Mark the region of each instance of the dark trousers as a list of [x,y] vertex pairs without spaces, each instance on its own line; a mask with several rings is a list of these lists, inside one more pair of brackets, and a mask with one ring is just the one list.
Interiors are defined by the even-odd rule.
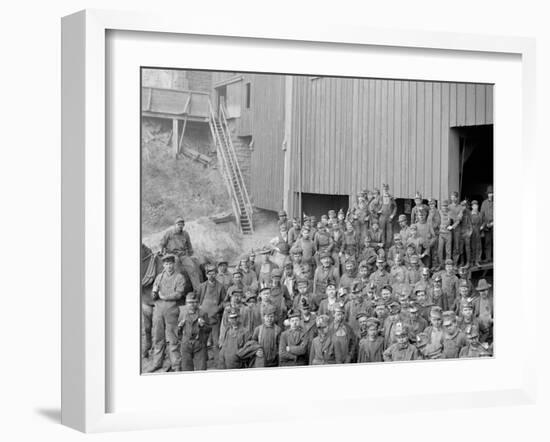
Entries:
[[147,304],[142,303],[142,334],[143,338],[142,345],[142,354],[144,357],[148,357],[148,353],[152,346],[152,334],[153,312],[154,306]]
[[492,262],[493,258],[493,229],[491,228],[486,230],[485,229],[484,244],[484,248],[485,260],[488,261]]
[[453,253],[453,257],[454,265],[457,266],[459,261],[460,255],[462,251],[463,238],[462,235],[462,229],[459,227],[452,230]]
[[168,342],[168,355],[170,359],[171,367],[172,371],[179,371],[181,363],[181,357],[178,345],[177,323],[178,324],[179,309],[175,302],[157,300],[153,312],[152,340],[153,346],[152,366],[154,370],[161,368],[163,364],[167,345]]
[[451,259],[452,245],[452,236],[449,232],[449,234],[439,235],[438,244],[438,253],[439,265],[443,267],[446,259]]
[[198,339],[192,340],[183,337],[180,348],[181,352],[181,370],[184,371],[206,370],[207,366],[207,346],[206,342],[200,342]]
[[479,263],[481,260],[482,247],[481,246],[481,238],[480,231],[474,229],[472,235],[471,239],[472,255],[474,262],[475,263]]

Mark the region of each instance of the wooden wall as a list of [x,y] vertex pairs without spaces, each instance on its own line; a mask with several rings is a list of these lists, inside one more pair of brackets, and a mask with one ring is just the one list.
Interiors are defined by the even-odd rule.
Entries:
[[412,198],[418,189],[425,197],[446,198],[454,181],[455,169],[459,167],[453,156],[449,157],[450,127],[493,124],[493,89],[492,85],[369,79],[343,79],[304,76],[294,78],[292,121],[292,157],[291,192],[299,191],[299,152],[302,156],[302,192],[351,195],[363,189],[381,188],[381,183],[388,183],[392,194],[398,198]]

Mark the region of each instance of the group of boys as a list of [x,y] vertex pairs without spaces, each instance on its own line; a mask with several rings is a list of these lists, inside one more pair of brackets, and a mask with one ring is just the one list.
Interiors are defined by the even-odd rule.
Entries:
[[[408,226],[405,218],[399,217],[401,230],[393,235],[390,224],[397,211],[388,199],[385,185],[377,219],[368,209],[363,217],[367,194],[347,213],[331,211],[317,224],[309,217],[301,224],[288,222],[285,212],[279,212],[279,235],[272,244],[283,257],[279,266],[265,254],[259,263],[254,252],[247,256],[231,271],[225,261],[205,265],[206,280],[185,294],[183,276],[175,270],[178,257],[168,253],[163,256],[164,271],[156,278],[153,289],[158,326],[165,333],[144,356],[153,360],[147,371],[159,370],[167,353],[172,371],[261,367],[292,366],[491,356],[493,352],[493,300],[491,286],[485,279],[472,281],[468,252],[462,248],[457,254],[450,253],[448,244],[454,244],[454,230],[460,230],[459,239],[464,239],[464,220],[473,217],[475,211],[461,205],[460,216],[446,214],[456,210],[457,196],[451,195],[451,203],[443,202],[439,222],[439,253],[434,254],[435,215],[419,203],[412,209],[411,218],[418,221]],[[491,221],[485,216],[485,228],[492,228],[492,205]],[[491,250],[486,250],[486,259],[490,259]],[[388,244],[388,231],[394,243]],[[372,198],[366,208],[374,207]],[[463,253],[463,265],[457,265]]]

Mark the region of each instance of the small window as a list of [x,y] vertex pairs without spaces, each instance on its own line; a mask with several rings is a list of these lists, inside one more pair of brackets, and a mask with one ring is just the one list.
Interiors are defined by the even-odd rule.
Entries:
[[251,100],[251,83],[246,83],[246,108],[248,109],[250,108]]

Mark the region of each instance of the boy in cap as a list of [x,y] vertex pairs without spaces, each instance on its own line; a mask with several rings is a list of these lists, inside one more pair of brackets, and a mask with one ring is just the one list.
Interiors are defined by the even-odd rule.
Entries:
[[348,221],[345,226],[345,231],[344,231],[339,252],[342,257],[346,252],[350,256],[356,257],[358,255],[360,243],[361,238],[359,233],[355,229],[352,223]]
[[251,269],[248,263],[249,257],[242,257],[237,268],[241,271],[242,277],[242,282],[245,287],[257,287],[258,285],[257,276],[255,272]]
[[385,321],[389,314],[389,310],[388,308],[382,299],[379,299],[376,303],[374,310],[374,317],[378,319],[380,323],[380,324],[384,324]]
[[220,325],[220,336],[224,334],[226,330],[229,326],[229,316],[231,312],[238,312],[239,318],[239,324],[246,329],[248,326],[247,320],[248,314],[246,305],[244,305],[243,300],[244,293],[242,289],[236,288],[230,292],[230,297],[229,304],[225,308],[222,317]]
[[281,333],[279,344],[279,360],[280,366],[300,366],[307,365],[308,338],[300,326],[301,311],[292,309],[288,312],[289,325],[289,329]]
[[492,352],[488,344],[483,344],[479,342],[479,331],[474,327],[468,326],[464,331],[467,340],[467,344],[461,349],[459,354],[459,358],[467,358],[488,357],[492,356]]
[[439,265],[442,266],[446,259],[452,259],[452,222],[451,215],[449,211],[449,200],[444,200],[441,205],[441,208],[439,212],[440,220],[440,224],[438,242],[438,257]]
[[286,287],[290,300],[292,300],[296,291],[296,286],[297,276],[294,272],[294,267],[293,263],[289,261],[289,262],[285,263],[283,273],[282,282],[281,280],[283,286]]
[[483,343],[487,342],[492,343],[493,339],[493,315],[494,311],[493,300],[493,296],[489,292],[491,285],[484,279],[480,279],[476,287],[476,291],[478,292],[479,296],[475,298],[474,302],[475,302],[477,308],[474,310],[474,314],[477,318],[480,330],[480,341]]
[[241,325],[240,318],[240,313],[238,309],[234,308],[230,308],[227,315],[228,321],[228,327],[224,329],[220,337],[219,369],[238,369],[243,368],[243,362],[238,353],[245,345],[249,341],[251,337],[250,333]]
[[[379,250],[384,248],[385,241],[384,237],[384,233],[381,229],[378,222],[373,222],[370,228],[365,236],[365,242],[368,238],[368,245],[374,249],[377,254]],[[389,248],[389,243],[388,246]]]
[[348,259],[344,265],[344,273],[340,280],[340,287],[344,287],[348,288],[351,287],[356,277],[355,259]]
[[376,270],[376,260],[378,256],[374,247],[371,246],[369,236],[367,235],[364,241],[364,246],[358,256],[359,261],[367,264],[368,273],[369,275]]
[[389,192],[389,184],[382,184],[382,191],[381,204],[379,212],[379,218],[380,230],[382,231],[382,235],[384,246],[382,247],[389,247],[392,241],[393,234],[392,227],[392,223],[397,211],[397,206],[393,196]]
[[332,259],[331,255],[326,252],[320,255],[320,261],[321,265],[315,271],[313,282],[313,291],[316,298],[316,302],[318,302],[325,297],[325,293],[328,281],[330,280],[334,281],[336,285],[339,285],[340,279],[339,271],[335,268],[333,259]]
[[409,266],[406,273],[406,281],[412,288],[421,280],[420,265],[420,260],[417,255],[413,255],[410,259]]
[[376,265],[377,269],[375,272],[370,275],[369,280],[374,283],[379,287],[386,285],[391,285],[391,279],[389,274],[386,270],[386,262],[384,258],[380,256],[378,256],[376,261]]
[[423,199],[421,193],[417,191],[414,198],[414,202],[415,204],[411,211],[411,223],[417,223],[419,219],[419,212],[422,210],[428,211],[428,206],[423,203]]
[[405,323],[400,325],[395,332],[395,337],[397,342],[389,346],[383,353],[384,361],[404,361],[421,360],[422,358],[416,346],[410,343],[409,331]]
[[383,324],[384,334],[384,344],[386,349],[395,342],[395,333],[398,328],[398,324],[400,324],[403,322],[403,318],[401,314],[401,304],[397,301],[392,301],[389,305],[389,316],[385,320]]
[[226,293],[225,304],[228,304],[231,298],[232,292],[236,290],[241,291],[239,292],[244,293],[245,287],[244,283],[242,281],[242,272],[238,267],[233,270],[232,275],[231,285],[227,288]]
[[442,325],[442,320],[443,312],[440,306],[432,306],[430,313],[430,325],[423,331],[427,336],[427,343],[425,349],[423,350],[423,354],[437,354],[438,352],[442,352],[443,347],[444,331]]
[[369,313],[369,316],[372,315],[372,303],[364,299],[360,284],[357,282],[352,285],[351,292],[351,300],[344,305],[345,315],[345,319],[346,321],[354,331],[357,334],[359,331],[359,325],[357,315],[362,312]]
[[446,359],[458,358],[461,348],[467,345],[466,336],[459,330],[456,316],[453,311],[447,311],[443,313],[443,326],[444,330],[443,343],[443,354]]
[[328,316],[331,321],[333,317],[335,309],[338,304],[338,299],[337,295],[336,284],[333,280],[328,280],[326,288],[326,298],[320,300],[316,297],[314,298],[315,302],[319,304],[318,313],[320,315],[324,315]]
[[223,286],[226,291],[231,286],[233,278],[231,273],[228,270],[228,262],[224,260],[220,260],[217,265],[217,269],[216,280],[220,282]]
[[431,261],[431,266],[436,267],[440,265],[438,257],[438,243],[439,235],[440,231],[441,219],[439,211],[437,207],[437,202],[434,198],[430,198],[428,203],[429,207],[427,218],[427,222],[431,227],[434,233],[434,240],[430,251]]
[[180,348],[182,361],[181,366],[182,371],[206,370],[207,366],[207,344],[211,329],[209,323],[209,314],[200,309],[198,299],[194,292],[189,292],[186,297],[186,304],[180,311],[178,322],[178,328],[180,332],[181,339]]
[[419,255],[424,265],[428,267],[432,266],[431,259],[431,251],[436,238],[435,233],[430,223],[427,222],[428,211],[426,207],[426,209],[420,209],[418,212],[418,220],[415,225],[417,230],[417,234],[421,241],[421,247],[422,251]]
[[244,322],[247,326],[248,331],[252,334],[257,326],[262,325],[262,310],[261,303],[258,302],[257,295],[256,291],[252,288],[248,288],[245,293],[245,304],[247,309],[246,312],[247,313],[246,318]]
[[471,305],[472,308],[474,308],[473,299],[471,298],[470,287],[468,281],[462,278],[459,282],[459,295],[456,299],[454,307],[449,310],[453,310],[458,316],[462,316],[463,307],[466,305]]
[[314,239],[314,246],[317,252],[316,257],[317,266],[321,265],[320,264],[319,259],[320,255],[325,254],[325,253],[331,255],[334,261],[334,256],[332,256],[334,247],[334,242],[331,233],[326,225],[322,225],[319,229]]
[[406,281],[407,277],[407,268],[404,264],[403,257],[399,252],[394,257],[393,263],[390,269],[390,276],[392,284],[398,282],[402,282]]
[[458,192],[454,191],[450,194],[449,214],[453,223],[447,228],[452,233],[453,251],[453,259],[455,266],[458,265],[460,254],[462,250],[462,237],[463,215],[464,207],[460,204]]
[[429,342],[429,335],[425,332],[420,332],[416,337],[416,346],[423,359],[428,360],[439,359],[443,358],[442,348],[442,344],[440,343],[436,345],[428,346]]
[[398,218],[398,222],[400,230],[399,233],[403,245],[407,245],[406,244],[410,235],[410,231],[407,220],[407,216],[405,214],[401,214]]
[[372,362],[383,362],[384,343],[384,339],[380,334],[379,330],[380,326],[380,322],[377,318],[371,317],[366,320],[366,327],[367,329],[366,336],[362,337],[359,343],[358,350],[358,358],[357,362],[361,363]]
[[329,333],[329,318],[325,315],[321,315],[316,318],[316,326],[318,334],[313,340],[312,339],[309,357],[309,365],[317,365],[334,364],[336,363],[334,346],[332,341],[332,337]]
[[446,259],[445,262],[445,270],[439,273],[441,277],[442,290],[446,298],[444,302],[447,310],[452,310],[455,305],[455,303],[458,291],[459,278],[456,276],[455,271],[454,263],[452,259]]
[[465,333],[469,330],[473,330],[477,331],[479,336],[479,322],[475,316],[474,318],[474,305],[473,301],[470,297],[464,305],[463,303],[461,314],[458,319],[458,327],[461,331]]
[[428,327],[428,323],[426,319],[420,314],[420,308],[419,304],[415,302],[411,302],[409,306],[409,315],[406,322],[408,326],[411,333],[415,336],[422,332]]
[[288,242],[291,247],[295,244],[296,240],[300,237],[301,231],[301,227],[297,219],[293,217],[292,222],[292,227],[289,229],[288,234]]
[[301,228],[301,235],[295,242],[293,246],[300,249],[302,253],[302,262],[308,264],[312,264],[314,255],[316,251],[312,237],[312,232],[308,222]]
[[387,256],[388,264],[391,266],[395,265],[397,260],[396,258],[398,254],[402,260],[406,253],[406,249],[402,241],[401,235],[398,233],[394,233],[394,240],[393,244],[389,249]]
[[302,301],[299,310],[301,315],[299,323],[307,340],[307,353],[306,362],[310,361],[309,360],[309,350],[314,337],[317,335],[317,331],[316,322],[317,315],[311,311],[311,305],[306,301]]
[[280,210],[278,213],[278,225],[280,226],[284,225],[287,231],[292,227],[292,225],[291,221],[288,220],[286,211],[284,210]]
[[275,322],[275,306],[268,306],[263,313],[263,324],[257,326],[253,333],[252,340],[258,342],[260,347],[256,352],[254,367],[274,367],[278,366],[278,362],[279,340],[281,332],[281,328]]
[[276,307],[275,320],[280,327],[283,328],[283,322],[286,316],[286,313],[292,304],[291,297],[286,286],[281,284],[282,276],[282,271],[278,269],[274,269],[271,274],[270,299],[271,304]]
[[168,354],[170,361],[172,371],[179,371],[181,364],[181,355],[178,345],[178,327],[179,305],[184,294],[185,286],[185,280],[183,276],[175,270],[176,262],[176,256],[169,254],[165,254],[162,259],[163,263],[163,272],[157,276],[154,282],[151,297],[155,304],[153,311],[152,340],[153,348],[151,365],[148,367],[147,372],[153,372],[161,368],[164,362],[166,347],[166,343],[168,343]]
[[[302,304],[303,300],[307,301],[310,306],[313,302],[313,295],[310,290],[310,286],[308,280],[304,278],[299,278],[296,283],[297,291],[292,301],[292,307],[294,310],[298,310]],[[314,309],[315,309],[319,306],[315,306]]]
[[429,323],[430,319],[430,313],[431,309],[434,304],[428,296],[427,292],[422,288],[417,288],[414,293],[415,297],[416,306],[418,307],[418,313],[426,322],[426,327]]
[[211,327],[211,337],[214,360],[218,361],[218,344],[220,329],[220,325],[224,308],[224,300],[226,295],[225,288],[221,282],[216,277],[216,268],[213,264],[208,264],[205,269],[207,278],[205,282],[201,283],[198,294],[200,309],[208,315],[208,321]]
[[332,323],[329,327],[329,331],[332,336],[332,340],[334,348],[336,364],[337,363],[341,364],[354,362],[356,355],[356,350],[357,342],[355,332],[345,320],[345,310],[343,304],[337,304],[334,310],[334,317]]
[[189,234],[188,232],[184,230],[185,222],[182,217],[177,217],[175,221],[174,227],[166,231],[161,240],[159,245],[162,255],[168,253],[176,256],[176,266],[180,266],[179,272],[186,272],[194,290],[198,290],[200,283],[200,270],[197,263],[191,258],[194,253]]
[[472,208],[470,214],[471,221],[472,225],[472,234],[471,238],[472,256],[474,263],[476,267],[480,266],[482,249],[481,238],[482,215],[479,210],[479,204],[477,200],[473,200],[471,204]]
[[482,224],[481,229],[484,234],[484,253],[485,257],[484,262],[492,262],[493,256],[493,222],[494,224],[493,215],[493,187],[491,184],[487,189],[487,198],[482,202],[481,209]]
[[472,252],[471,242],[471,238],[473,233],[473,225],[472,220],[471,213],[469,209],[469,205],[467,200],[463,200],[461,204],[463,208],[462,213],[461,232],[461,236],[462,246],[460,251],[461,255],[461,260],[464,264],[465,267],[469,267],[472,262],[471,252]]

